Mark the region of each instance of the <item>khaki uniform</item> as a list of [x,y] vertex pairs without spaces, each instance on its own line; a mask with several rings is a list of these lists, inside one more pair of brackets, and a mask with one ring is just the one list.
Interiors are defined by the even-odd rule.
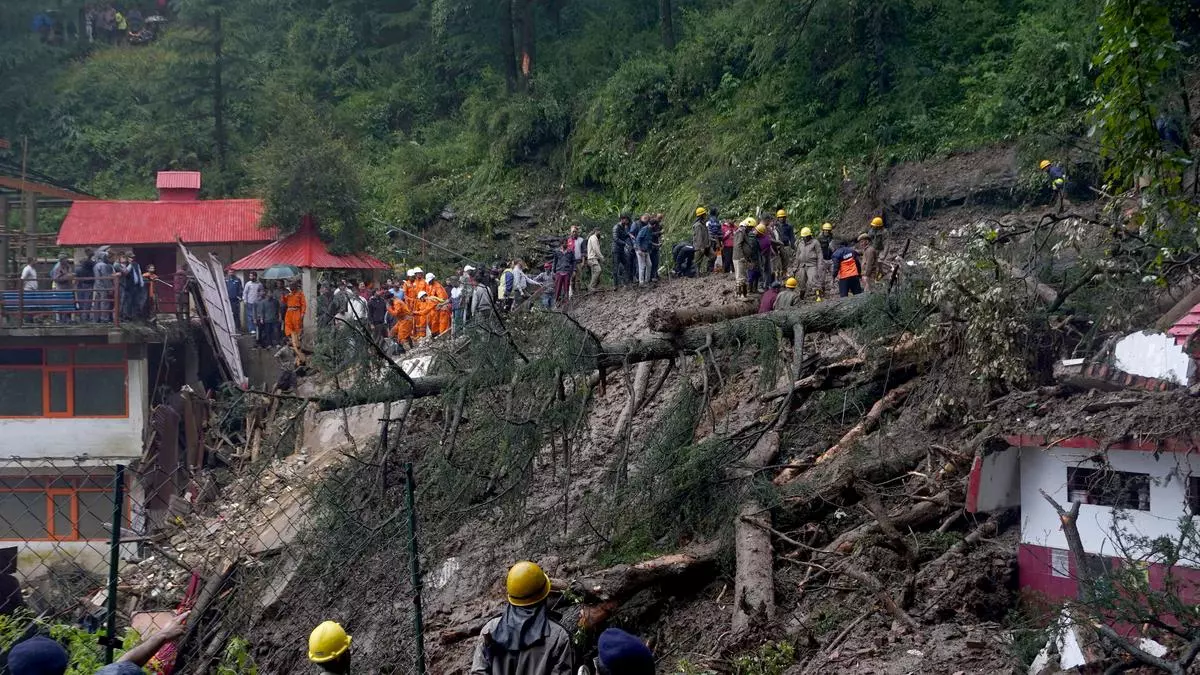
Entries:
[[802,302],[802,297],[798,294],[796,290],[790,289],[783,289],[775,299],[774,306],[774,310],[782,310],[800,306]]
[[796,292],[800,298],[805,297],[810,287],[817,288],[820,284],[819,276],[820,270],[820,264],[823,259],[822,245],[814,238],[810,238],[806,243],[802,238],[798,241],[796,254],[797,270],[795,276],[798,282]]

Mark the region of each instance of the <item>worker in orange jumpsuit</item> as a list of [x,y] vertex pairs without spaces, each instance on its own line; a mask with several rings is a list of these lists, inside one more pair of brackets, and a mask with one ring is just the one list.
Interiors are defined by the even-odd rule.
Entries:
[[432,301],[426,291],[422,290],[417,293],[417,299],[410,305],[414,319],[414,334],[413,338],[414,342],[419,342],[427,336],[427,330],[436,303]]
[[416,273],[417,268],[411,268],[407,270],[406,278],[402,283],[402,288],[406,300],[410,306],[415,303],[418,289],[415,284],[414,276]]
[[430,321],[430,330],[432,335],[437,336],[449,331],[452,319],[452,310],[448,292],[440,282],[436,280],[434,273],[428,273],[425,278],[428,288],[428,293],[434,304],[434,309]]
[[401,296],[393,296],[388,307],[388,313],[394,318],[394,324],[391,330],[392,338],[403,348],[408,347],[410,350],[413,346],[412,337],[414,329],[413,313],[408,302]]
[[300,282],[294,282],[291,287],[291,291],[283,298],[285,315],[284,320],[284,334],[289,340],[295,356],[295,363],[297,367],[304,365],[305,357],[301,347],[301,341],[304,319],[307,308],[306,298],[301,289]]
[[423,271],[420,267],[413,268],[414,275],[412,283],[413,293],[412,292],[413,298],[416,298],[422,290],[428,294],[429,290]]

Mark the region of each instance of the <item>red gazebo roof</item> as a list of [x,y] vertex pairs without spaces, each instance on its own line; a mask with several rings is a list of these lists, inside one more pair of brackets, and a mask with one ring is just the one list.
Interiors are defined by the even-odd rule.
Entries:
[[233,263],[229,267],[236,271],[262,270],[275,265],[290,265],[300,268],[335,269],[384,270],[391,269],[387,264],[368,254],[335,255],[330,253],[326,245],[317,234],[315,223],[311,218],[305,218],[299,230],[281,240],[275,242]]

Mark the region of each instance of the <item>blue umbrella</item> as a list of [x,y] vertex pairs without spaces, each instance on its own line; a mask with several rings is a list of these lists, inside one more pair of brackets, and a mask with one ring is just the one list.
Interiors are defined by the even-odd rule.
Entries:
[[298,277],[301,273],[300,269],[292,265],[278,264],[268,268],[262,273],[261,278],[266,280],[291,279]]

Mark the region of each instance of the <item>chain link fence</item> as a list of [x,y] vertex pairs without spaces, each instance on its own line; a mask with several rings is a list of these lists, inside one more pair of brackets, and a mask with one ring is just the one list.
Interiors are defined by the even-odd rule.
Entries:
[[[396,450],[399,422],[408,403],[368,405],[326,412],[303,400],[285,395],[224,392],[219,403],[183,392],[152,408],[144,453],[127,461],[88,458],[0,460],[0,647],[5,649],[33,632],[75,635],[69,646],[77,673],[120,653],[117,641],[106,645],[105,634],[146,636],[165,624],[178,609],[191,609],[187,633],[156,667],[160,672],[283,673],[305,667],[308,632],[325,619],[339,621],[353,635],[355,652],[364,649],[398,673],[424,673],[422,629],[412,468]],[[356,623],[378,624],[382,614],[394,628],[388,635],[355,634]],[[380,593],[364,595],[362,575],[376,575]]]

